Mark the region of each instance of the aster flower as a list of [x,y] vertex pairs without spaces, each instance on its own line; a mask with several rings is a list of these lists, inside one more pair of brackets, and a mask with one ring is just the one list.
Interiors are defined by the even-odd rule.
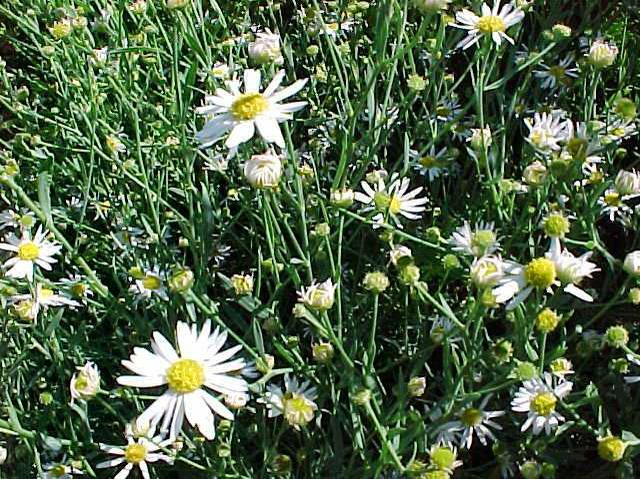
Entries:
[[579,74],[579,70],[575,64],[573,55],[569,54],[567,56],[554,65],[549,66],[544,63],[539,64],[542,69],[534,71],[534,77],[541,79],[541,87],[545,89],[554,89],[557,87],[565,87],[569,85],[572,78],[577,78]]
[[524,382],[519,389],[511,403],[512,411],[528,413],[528,417],[521,427],[521,431],[525,431],[533,426],[533,434],[538,435],[543,429],[548,436],[565,418],[556,411],[557,402],[567,396],[571,390],[574,383],[562,380],[554,380],[550,373],[544,373],[544,379],[536,378]]
[[50,463],[43,466],[43,470],[44,472],[43,479],[73,479],[73,475],[83,475],[83,471],[70,465]]
[[153,435],[153,427],[147,434],[136,437],[127,433],[127,446],[112,446],[101,444],[100,448],[107,453],[117,457],[97,464],[96,468],[104,468],[115,467],[126,464],[113,479],[124,479],[128,477],[133,468],[137,467],[144,479],[150,479],[148,463],[153,463],[159,461],[163,461],[167,463],[173,463],[173,458],[161,452],[157,452],[162,448],[166,448],[172,443],[171,439],[163,440],[160,435],[151,438],[147,437]]
[[626,198],[614,189],[609,189],[598,199],[598,203],[601,207],[601,214],[608,216],[610,221],[614,221],[619,218],[625,224],[628,220],[628,215],[632,213],[633,210],[624,202]]
[[415,150],[409,150],[409,157],[413,160],[415,169],[430,181],[432,181],[439,176],[447,174],[451,165],[447,153],[447,149],[445,146],[437,152],[433,144],[427,154],[422,154]]
[[591,277],[591,274],[599,270],[596,264],[587,260],[592,256],[592,252],[588,252],[579,257],[575,257],[571,252],[562,247],[559,237],[551,238],[551,244],[549,252],[545,255],[554,263],[557,277],[561,284],[564,291],[584,301],[593,302],[593,297],[580,288],[578,286],[584,278]]
[[453,121],[461,114],[462,110],[458,99],[454,97],[455,98],[450,99],[446,99],[437,106],[435,111],[437,120],[448,122]]
[[561,149],[558,143],[566,140],[568,132],[568,127],[566,122],[562,119],[561,115],[554,112],[550,114],[546,113],[535,113],[533,120],[527,117],[524,121],[529,131],[527,140],[539,153],[547,154],[553,151],[557,151]]
[[29,230],[24,230],[21,239],[12,234],[7,239],[7,243],[0,243],[0,249],[16,253],[15,256],[11,258],[4,263],[4,267],[7,268],[6,276],[16,278],[26,278],[30,281],[33,280],[35,264],[36,265],[48,271],[52,269],[51,265],[58,261],[52,257],[59,253],[62,247],[56,243],[48,241],[46,238],[48,232],[39,227],[34,237]]
[[482,289],[495,286],[504,276],[505,264],[501,257],[498,255],[487,255],[479,258],[475,258],[470,268],[470,276],[473,283],[477,288]]
[[456,23],[450,25],[454,27],[467,30],[467,36],[455,47],[466,49],[472,46],[485,36],[490,36],[496,45],[501,45],[503,39],[514,45],[514,40],[505,33],[508,28],[522,21],[524,17],[524,12],[510,3],[507,4],[500,8],[500,0],[495,0],[494,5],[492,10],[485,2],[482,6],[481,17],[467,9],[463,9],[456,13]]
[[333,306],[335,297],[335,292],[337,285],[333,284],[330,278],[321,283],[314,282],[308,287],[302,287],[301,291],[298,294],[298,301],[304,304],[309,308],[316,311],[327,311]]
[[571,159],[575,160],[583,165],[583,173],[588,174],[595,165],[602,162],[602,157],[596,154],[601,148],[597,133],[599,129],[597,126],[591,126],[584,122],[573,122],[567,119],[566,127],[565,151],[570,155]]
[[244,368],[246,362],[241,358],[229,360],[241,349],[240,345],[221,351],[227,339],[227,332],[221,332],[217,329],[211,334],[211,324],[208,319],[199,333],[196,326],[179,321],[176,332],[178,352],[160,332],[154,332],[151,344],[152,351],[136,347],[129,360],[122,361],[122,365],[138,375],[132,376],[120,376],[117,380],[119,384],[132,387],[151,388],[167,385],[166,391],[149,406],[139,417],[140,423],[148,423],[154,428],[162,420],[160,432],[169,432],[169,438],[175,439],[180,432],[185,415],[189,423],[197,428],[209,440],[215,438],[214,413],[228,420],[233,420],[234,416],[224,405],[205,388],[223,394],[246,394],[248,387],[246,381],[235,374]]
[[15,295],[10,298],[10,301],[13,305],[15,311],[20,318],[31,321],[36,321],[40,312],[45,311],[50,307],[54,307],[67,306],[72,308],[80,306],[80,303],[61,295],[56,294],[53,290],[45,287],[41,283],[37,284],[33,294],[27,294]]
[[417,197],[424,190],[421,186],[409,192],[410,181],[408,177],[400,179],[396,172],[390,177],[388,184],[385,177],[380,176],[372,186],[366,181],[361,181],[361,186],[364,192],[355,192],[355,200],[367,205],[362,211],[376,211],[372,219],[376,225],[383,224],[389,216],[399,228],[403,228],[398,217],[401,216],[410,220],[416,220],[421,218],[421,214],[425,209],[425,205],[429,200],[425,197]]
[[527,265],[522,265],[515,262],[505,262],[505,276],[492,291],[494,297],[497,303],[503,303],[508,301],[506,309],[511,310],[524,301],[531,293],[535,289],[552,293],[551,286],[557,286],[559,283],[555,263],[550,259],[546,257],[533,258]]
[[22,228],[20,229],[31,228],[35,223],[35,216],[33,212],[23,209],[21,213],[8,209],[0,212],[0,230],[8,228],[13,229]]
[[491,428],[498,430],[503,429],[500,425],[493,421],[493,419],[505,415],[506,411],[485,411],[484,409],[489,399],[488,395],[477,408],[471,406],[464,409],[458,414],[458,420],[448,422],[442,425],[439,429],[440,433],[444,433],[448,437],[453,437],[456,442],[462,447],[469,449],[472,447],[474,433],[482,445],[487,445],[488,440],[496,440],[495,436],[491,430]]
[[499,248],[499,244],[497,236],[494,230],[494,223],[477,222],[473,230],[469,223],[465,221],[462,227],[459,227],[452,235],[449,241],[454,251],[459,251],[477,257],[481,257],[493,253]]
[[316,388],[311,386],[309,381],[305,381],[300,383],[294,378],[285,375],[284,381],[285,385],[284,392],[280,387],[273,385],[268,385],[265,397],[260,401],[266,404],[269,417],[276,417],[282,415],[290,425],[296,429],[306,425],[313,419],[314,415],[318,408],[314,401],[317,397],[317,393]]
[[165,301],[168,300],[167,290],[164,279],[163,280],[164,275],[156,265],[153,268],[146,271],[144,273],[138,274],[134,277],[134,283],[129,288],[130,292],[136,295],[136,302],[137,302],[143,299],[149,299],[154,295]]
[[445,472],[449,474],[453,474],[454,470],[462,465],[462,461],[457,459],[457,448],[450,443],[446,442],[442,442],[432,445],[429,452],[430,465],[440,471]]
[[635,122],[631,121],[616,119],[612,124],[607,127],[606,134],[606,138],[610,141],[615,142],[619,142],[628,137],[635,135],[637,132],[637,128]]
[[307,79],[299,80],[285,88],[279,89],[285,75],[285,71],[278,72],[264,91],[260,93],[261,74],[259,70],[247,69],[244,73],[244,93],[240,91],[238,80],[227,81],[226,85],[229,90],[217,89],[215,95],[205,97],[206,105],[195,109],[198,114],[208,115],[208,120],[201,131],[196,136],[202,147],[207,147],[215,143],[227,132],[231,132],[225,143],[228,148],[232,149],[249,140],[254,136],[256,129],[265,142],[274,143],[284,149],[286,145],[278,123],[292,118],[292,114],[305,106],[308,102],[296,102],[285,104],[279,102],[298,93],[305,86]]
[[70,382],[70,389],[72,400],[79,399],[86,400],[90,399],[96,395],[100,388],[100,372],[94,363],[89,361],[82,367],[78,367],[78,373],[74,374]]

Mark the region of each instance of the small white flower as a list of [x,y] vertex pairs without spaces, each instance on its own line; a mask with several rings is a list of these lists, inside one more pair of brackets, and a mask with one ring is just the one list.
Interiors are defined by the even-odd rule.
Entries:
[[634,135],[637,133],[637,129],[636,125],[633,121],[616,120],[612,124],[608,126],[606,134],[606,139],[613,142],[619,142],[626,138]]
[[467,30],[467,36],[455,47],[466,49],[474,45],[484,36],[490,36],[496,45],[501,45],[503,39],[514,45],[514,40],[505,33],[508,28],[522,21],[524,17],[524,12],[510,3],[507,4],[500,8],[500,0],[495,0],[493,10],[485,3],[482,4],[481,17],[467,9],[463,9],[456,13],[456,23],[450,25],[457,28]]
[[74,374],[70,382],[70,390],[72,399],[79,399],[86,400],[95,396],[100,388],[100,372],[93,362],[88,362],[82,367],[78,368],[79,372]]
[[299,300],[312,310],[321,311],[325,311],[331,308],[334,304],[335,290],[337,286],[333,284],[330,278],[321,283],[316,283],[315,281],[308,287],[303,287],[299,293],[298,291]]
[[246,161],[244,168],[244,174],[247,181],[250,185],[256,188],[272,189],[278,186],[282,173],[282,163],[279,156],[271,152],[267,152],[263,154],[252,156],[250,160]]
[[453,233],[449,241],[452,246],[454,251],[459,251],[477,257],[481,257],[492,253],[499,249],[499,244],[497,236],[494,230],[494,224],[481,222],[477,223],[474,229],[471,228],[469,223],[465,221],[466,222]]
[[48,271],[52,269],[51,265],[58,261],[52,257],[60,252],[61,246],[46,239],[48,232],[39,227],[33,238],[29,230],[24,231],[21,239],[12,234],[7,239],[7,243],[0,243],[0,249],[16,253],[15,256],[11,258],[4,263],[4,267],[7,268],[6,276],[20,279],[25,278],[32,282],[34,273],[34,266],[37,265]]
[[487,445],[488,440],[496,440],[491,428],[502,431],[502,427],[492,419],[505,415],[506,411],[485,411],[484,409],[489,399],[488,395],[482,402],[478,408],[470,406],[460,411],[458,420],[445,423],[439,429],[439,434],[448,437],[453,437],[456,442],[462,447],[469,449],[472,447],[474,433],[482,445]]
[[616,176],[614,183],[616,191],[623,197],[634,197],[640,194],[640,175],[634,170],[628,171],[624,170],[620,170]]
[[168,300],[167,290],[165,282],[163,278],[164,274],[156,266],[151,269],[147,270],[138,277],[134,278],[134,283],[129,288],[130,292],[136,295],[136,301],[139,301],[143,299],[149,299],[154,295],[165,301]]
[[633,211],[625,202],[626,197],[621,195],[615,190],[609,189],[598,199],[598,203],[602,208],[601,213],[604,215],[608,215],[610,221],[615,221],[618,217],[624,224],[628,219],[628,215]]
[[473,283],[477,288],[482,289],[495,286],[504,276],[505,263],[503,261],[500,256],[489,255],[478,258],[475,258],[473,263],[470,268],[470,276]]
[[527,117],[524,121],[529,131],[529,135],[526,140],[540,153],[547,154],[553,151],[557,151],[561,148],[558,143],[567,140],[568,128],[567,124],[559,114],[551,113],[535,113],[533,120]]
[[601,39],[596,39],[591,45],[589,51],[586,56],[588,61],[597,68],[604,68],[610,66],[614,63],[618,53],[618,49],[616,45],[612,43],[609,43]]
[[528,417],[521,427],[521,431],[526,431],[529,427],[533,427],[533,434],[538,435],[543,429],[548,436],[565,418],[556,411],[557,402],[567,396],[571,390],[574,383],[562,380],[554,381],[553,376],[549,373],[544,373],[544,380],[537,378],[525,381],[516,394],[511,403],[512,410],[518,412],[524,412],[528,413]]
[[44,465],[43,470],[44,472],[43,479],[72,479],[73,475],[83,475],[83,472],[75,467],[63,464],[57,464],[52,463]]
[[8,228],[15,229],[30,229],[35,223],[35,217],[34,213],[28,210],[22,210],[22,214],[9,209],[1,212],[0,215],[0,230]]
[[568,86],[571,78],[577,78],[579,74],[579,68],[570,65],[575,65],[573,56],[570,54],[556,64],[549,66],[543,63],[540,64],[541,70],[534,71],[534,76],[542,80],[541,87],[545,89],[554,89],[558,87],[562,88]]
[[248,48],[249,57],[258,64],[263,64],[272,62],[278,65],[282,65],[284,62],[281,52],[280,43],[280,35],[267,31],[267,32],[256,33],[256,38],[254,42],[249,43]]
[[411,261],[412,253],[411,249],[406,246],[402,245],[396,245],[389,251],[390,261],[394,266],[398,266],[399,262],[405,258]]
[[572,253],[562,247],[559,237],[553,237],[551,241],[550,251],[545,256],[553,261],[557,277],[561,284],[564,291],[584,301],[589,302],[593,302],[593,297],[580,288],[578,286],[584,278],[591,277],[591,274],[599,270],[596,264],[587,260],[592,256],[592,252],[588,252],[579,257],[575,257]]
[[367,181],[362,181],[361,186],[364,192],[355,192],[355,200],[366,205],[363,212],[377,211],[372,219],[376,225],[383,224],[389,216],[398,227],[403,228],[398,218],[401,216],[410,220],[417,220],[421,218],[421,214],[425,209],[425,205],[429,200],[425,197],[417,197],[424,190],[421,186],[409,192],[410,178],[399,178],[398,174],[393,174],[387,184],[384,177],[379,177],[372,188]]
[[[172,439],[162,440],[161,436],[157,436],[151,439],[145,435],[135,438],[131,435],[127,435],[127,445],[120,447],[101,444],[100,448],[104,451],[117,457],[113,459],[98,463],[95,468],[104,468],[120,466],[122,464],[126,464],[113,479],[123,479],[127,478],[134,467],[138,467],[144,479],[150,479],[149,468],[147,463],[153,463],[161,460],[167,463],[173,463],[173,458],[161,452],[157,452],[162,448],[166,448],[172,443]],[[149,435],[154,434],[151,431]]]
[[18,316],[25,320],[36,321],[40,312],[45,311],[50,307],[68,306],[72,308],[79,306],[81,304],[62,295],[56,294],[53,290],[44,287],[41,283],[36,285],[34,294],[25,294],[12,296],[10,299]]
[[139,420],[141,424],[149,423],[153,428],[162,421],[160,431],[163,433],[169,431],[169,439],[175,439],[180,432],[185,416],[190,424],[198,428],[201,434],[211,441],[215,436],[214,413],[228,420],[233,420],[233,413],[205,388],[224,394],[244,394],[249,390],[246,381],[237,375],[245,366],[245,360],[241,358],[230,360],[242,347],[240,345],[221,351],[227,339],[227,333],[216,330],[211,334],[211,322],[207,320],[199,334],[195,324],[190,327],[186,322],[178,321],[176,334],[179,353],[160,332],[154,332],[151,344],[152,351],[142,348],[136,347],[129,360],[122,361],[122,365],[138,375],[132,376],[121,376],[116,380],[121,385],[144,388],[152,388],[167,385],[167,390],[158,398],[140,415]]
[[415,150],[410,150],[409,154],[414,163],[414,168],[423,175],[430,181],[442,175],[446,175],[449,171],[452,165],[447,154],[447,148],[445,147],[436,152],[435,148],[432,144],[430,151],[424,155]]
[[244,94],[240,90],[237,80],[225,82],[230,92],[217,88],[215,95],[206,97],[206,105],[196,109],[197,113],[210,116],[208,120],[201,131],[196,136],[202,147],[207,147],[218,141],[227,132],[232,131],[224,144],[231,150],[254,137],[256,128],[266,143],[274,143],[284,149],[286,145],[278,123],[292,118],[292,113],[301,110],[308,102],[296,102],[285,104],[279,102],[298,93],[306,85],[307,79],[297,81],[286,88],[278,89],[285,75],[284,71],[278,72],[264,91],[260,93],[261,74],[259,70],[247,69],[244,73]]
[[317,393],[316,388],[311,386],[309,381],[305,381],[301,383],[285,374],[284,380],[285,384],[284,392],[280,387],[273,385],[269,385],[264,398],[260,402],[265,403],[268,409],[268,417],[276,417],[282,414],[286,421],[293,427],[297,429],[308,424],[313,419],[314,415],[318,408],[314,401],[317,397]]
[[524,265],[510,261],[505,261],[505,276],[492,291],[494,297],[497,303],[503,303],[508,301],[506,309],[511,310],[524,301],[531,293],[535,289],[552,293],[551,286],[555,286],[559,285],[555,263],[550,259],[546,257],[539,257],[531,260],[528,264]]

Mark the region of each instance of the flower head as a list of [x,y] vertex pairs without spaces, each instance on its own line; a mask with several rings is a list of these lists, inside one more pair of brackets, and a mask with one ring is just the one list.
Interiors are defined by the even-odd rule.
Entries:
[[46,239],[48,232],[39,227],[35,235],[32,236],[30,230],[24,230],[21,239],[11,234],[7,239],[7,243],[0,243],[0,249],[15,253],[15,255],[4,263],[4,267],[7,268],[6,276],[16,278],[26,278],[30,281],[33,281],[34,269],[36,265],[48,271],[52,269],[51,265],[58,261],[52,257],[60,252],[61,246]]
[[247,181],[253,188],[272,189],[278,186],[282,173],[282,163],[279,156],[270,152],[263,153],[265,154],[251,156],[253,157],[244,164],[244,174]]
[[458,43],[457,48],[467,49],[475,44],[482,38],[486,36],[491,38],[496,45],[501,45],[503,39],[514,45],[513,39],[506,34],[506,30],[512,26],[522,21],[524,17],[524,12],[512,4],[514,3],[509,3],[500,8],[500,0],[495,0],[494,5],[492,10],[485,2],[482,6],[480,17],[466,8],[456,14],[456,23],[451,24],[451,26],[462,29],[467,30],[467,37]]
[[303,287],[301,291],[298,293],[299,301],[303,303],[312,310],[321,311],[325,311],[329,309],[333,306],[336,287],[330,278],[321,283],[317,283],[313,282],[308,288]]
[[151,344],[152,351],[137,347],[129,360],[122,361],[123,366],[135,373],[135,376],[120,376],[117,380],[120,385],[145,388],[167,386],[166,391],[138,417],[141,423],[147,423],[154,427],[164,418],[161,427],[161,432],[169,431],[169,438],[175,439],[180,432],[185,414],[189,423],[199,429],[203,436],[210,440],[215,437],[214,416],[211,411],[227,420],[233,420],[234,416],[209,390],[222,394],[246,394],[248,386],[245,380],[235,374],[245,368],[245,361],[241,358],[230,360],[241,349],[240,345],[222,351],[227,339],[227,333],[216,330],[211,334],[211,322],[207,320],[199,333],[196,325],[189,326],[186,322],[178,321],[176,332],[178,347],[177,351],[160,332],[154,332]]
[[84,366],[78,369],[78,373],[74,374],[70,382],[71,399],[79,399],[86,400],[90,399],[96,395],[100,388],[100,372],[93,362],[87,362]]
[[474,256],[478,258],[495,252],[499,248],[499,244],[497,236],[495,232],[493,223],[487,223],[481,222],[477,223],[473,229],[470,227],[469,223],[465,221],[464,225],[456,230],[449,241],[455,251],[460,251]]
[[297,429],[308,424],[313,418],[317,409],[317,405],[314,401],[317,397],[316,388],[311,386],[309,381],[299,382],[286,374],[284,379],[285,385],[284,392],[280,387],[273,385],[268,386],[268,390],[261,402],[266,403],[268,410],[268,417],[274,417],[283,415],[288,424]]
[[268,32],[257,33],[256,38],[254,42],[249,43],[248,48],[249,57],[258,64],[263,64],[272,62],[279,65],[283,65],[284,61],[281,53],[280,42],[280,35]]
[[533,434],[537,436],[543,429],[548,435],[561,422],[566,419],[556,411],[558,400],[562,399],[568,395],[572,388],[573,383],[560,379],[556,381],[550,373],[544,373],[544,379],[536,378],[524,382],[516,394],[511,403],[512,409],[517,412],[524,412],[528,413],[528,417],[521,427],[521,431],[526,431],[529,427],[533,427]]
[[285,75],[285,71],[278,72],[264,91],[260,93],[261,74],[259,70],[247,69],[244,73],[244,92],[240,91],[239,82],[235,80],[226,82],[229,91],[221,89],[216,90],[215,95],[206,97],[206,105],[196,109],[197,113],[210,116],[208,120],[200,132],[196,136],[202,147],[207,147],[218,141],[227,131],[231,132],[225,143],[228,148],[232,149],[252,138],[257,130],[266,143],[274,143],[280,147],[285,148],[285,142],[278,123],[292,118],[292,114],[305,106],[307,102],[295,102],[287,104],[280,104],[279,102],[299,92],[305,85],[307,80],[299,80],[285,88],[279,89]]

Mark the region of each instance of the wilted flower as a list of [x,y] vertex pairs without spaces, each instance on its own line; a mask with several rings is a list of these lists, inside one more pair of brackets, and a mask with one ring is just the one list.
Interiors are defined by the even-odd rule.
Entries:
[[593,42],[587,55],[588,62],[597,68],[605,68],[613,64],[618,54],[618,49],[615,44],[607,42],[601,39],[599,39]]
[[79,399],[86,400],[90,399],[96,395],[100,388],[100,372],[93,362],[87,362],[83,367],[78,368],[79,372],[74,374],[70,382],[70,388],[72,399]]
[[330,278],[321,283],[316,283],[315,281],[307,288],[303,287],[301,291],[298,293],[299,301],[303,303],[312,310],[321,311],[325,311],[329,309],[333,306],[336,287]]
[[248,48],[249,57],[257,64],[261,64],[273,62],[278,65],[284,64],[284,60],[281,53],[280,42],[280,35],[268,32],[257,33],[256,38],[254,42],[249,43]]

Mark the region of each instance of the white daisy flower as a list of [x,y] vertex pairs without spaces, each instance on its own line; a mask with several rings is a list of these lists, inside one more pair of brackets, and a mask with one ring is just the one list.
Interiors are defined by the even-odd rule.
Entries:
[[284,381],[285,385],[284,392],[280,387],[273,385],[268,386],[264,399],[259,401],[266,404],[268,411],[268,417],[276,417],[282,415],[289,424],[296,429],[307,425],[313,418],[318,408],[314,401],[317,397],[317,391],[315,387],[311,386],[309,381],[305,381],[300,383],[294,378],[285,375]]
[[627,121],[618,119],[613,122],[607,129],[606,138],[610,141],[615,142],[619,142],[626,138],[634,135],[637,133],[637,129],[636,124],[632,121]]
[[535,113],[533,119],[527,118],[523,121],[529,130],[527,140],[539,153],[547,154],[553,151],[557,151],[561,149],[558,143],[566,140],[568,135],[568,128],[567,123],[560,115],[555,112],[549,113]]
[[246,394],[248,387],[246,380],[233,374],[245,368],[245,360],[240,358],[229,361],[242,347],[240,345],[221,351],[227,339],[227,331],[221,333],[217,328],[211,335],[211,323],[207,319],[199,335],[195,324],[190,327],[184,322],[178,321],[176,337],[179,349],[179,354],[162,334],[156,331],[151,342],[152,351],[137,347],[129,360],[121,361],[125,367],[138,375],[134,376],[122,376],[117,379],[119,384],[134,387],[149,388],[167,385],[167,390],[139,416],[140,423],[149,423],[153,428],[163,420],[160,429],[162,433],[169,431],[169,437],[174,440],[180,432],[185,415],[190,424],[197,427],[206,438],[212,440],[215,436],[214,416],[211,411],[228,420],[233,420],[233,413],[203,387],[221,394]]
[[158,451],[162,448],[168,447],[172,443],[172,439],[162,440],[161,436],[157,436],[151,439],[145,435],[135,438],[131,435],[127,435],[127,439],[128,445],[119,447],[101,444],[100,447],[103,451],[118,457],[96,464],[96,468],[104,468],[115,467],[126,464],[114,477],[114,479],[123,479],[127,478],[134,467],[138,467],[144,479],[150,479],[149,468],[147,463],[162,461],[169,463],[173,463],[173,458],[163,453]]
[[454,251],[459,251],[477,257],[481,257],[492,253],[499,249],[499,244],[497,236],[494,230],[494,223],[477,222],[473,230],[466,220],[463,225],[453,232],[449,241]]
[[367,181],[362,181],[361,186],[365,193],[355,192],[355,200],[367,205],[362,211],[377,211],[372,219],[376,225],[383,224],[389,216],[398,228],[402,228],[399,219],[399,215],[413,221],[421,218],[421,214],[425,209],[425,205],[429,200],[425,197],[417,198],[423,190],[422,186],[408,192],[410,181],[408,177],[400,179],[398,174],[394,173],[387,184],[384,177],[380,176],[372,187]]
[[579,257],[575,257],[572,253],[562,247],[559,237],[551,238],[551,245],[546,257],[552,260],[555,265],[556,275],[562,286],[564,291],[584,301],[593,302],[593,297],[580,288],[578,286],[584,278],[591,277],[591,274],[600,270],[595,263],[588,261],[593,252],[588,252]]
[[214,144],[227,132],[232,131],[224,144],[231,150],[253,138],[256,129],[265,142],[274,143],[284,149],[286,145],[278,123],[292,118],[292,114],[305,106],[308,102],[295,102],[281,105],[280,101],[296,94],[305,86],[307,79],[297,81],[286,88],[278,89],[285,75],[284,71],[278,72],[264,91],[260,93],[261,74],[259,70],[247,69],[244,73],[244,94],[240,91],[239,82],[235,80],[225,82],[230,92],[218,88],[214,95],[205,97],[206,105],[196,109],[197,113],[210,116],[208,120],[201,131],[195,136],[203,148]]
[[567,375],[574,374],[573,365],[571,361],[563,357],[561,357],[552,361],[549,366],[550,372],[555,376],[559,378],[563,378]]
[[524,301],[531,293],[535,289],[552,293],[551,286],[555,286],[559,285],[555,263],[547,257],[540,257],[532,259],[528,264],[523,265],[510,261],[505,261],[505,276],[492,291],[494,297],[497,303],[503,303],[508,301],[506,309],[511,310]]
[[8,228],[15,229],[19,228],[22,229],[27,229],[32,227],[36,222],[34,213],[28,210],[22,210],[22,213],[16,212],[10,209],[0,212],[0,230]]
[[505,263],[499,255],[488,255],[479,258],[475,258],[470,268],[470,277],[473,283],[477,288],[482,289],[495,286],[504,276]]
[[511,403],[512,410],[518,412],[524,412],[528,413],[528,417],[521,427],[521,431],[525,432],[528,428],[533,427],[533,434],[538,435],[543,429],[548,436],[559,424],[566,419],[556,411],[557,402],[567,396],[571,391],[573,384],[572,382],[561,380],[554,381],[553,376],[549,373],[544,373],[544,380],[537,378],[525,381],[516,394]]
[[87,282],[86,278],[78,274],[71,274],[68,278],[64,278],[60,281],[64,288],[74,297],[78,299],[86,299],[94,294]]
[[40,312],[45,311],[50,307],[68,306],[72,308],[82,306],[77,302],[64,296],[56,294],[53,290],[44,287],[41,283],[36,285],[34,294],[27,294],[15,295],[10,298],[10,302],[14,305],[14,309],[20,318],[31,321],[36,321]]
[[455,120],[461,113],[462,109],[459,102],[457,98],[450,99],[446,99],[437,106],[435,111],[437,120],[444,121],[446,122]]
[[331,278],[329,278],[322,283],[318,283],[314,280],[309,287],[302,287],[301,291],[298,292],[298,301],[304,304],[311,309],[317,311],[327,311],[333,306],[335,297],[335,292],[337,285],[333,285]]
[[149,299],[154,295],[165,301],[168,300],[167,289],[163,278],[164,274],[156,266],[134,278],[134,283],[129,288],[130,292],[136,295],[136,302],[145,299]]
[[451,164],[447,154],[447,149],[445,146],[436,153],[435,146],[432,145],[429,152],[426,154],[422,154],[415,150],[409,150],[409,154],[414,162],[414,168],[423,175],[430,181],[442,175],[446,175],[449,171]]
[[43,475],[43,479],[73,479],[73,475],[83,475],[83,472],[79,469],[72,466],[67,465],[63,464],[57,464],[52,463],[44,465],[43,469],[44,473]]
[[455,324],[448,318],[444,316],[437,316],[433,321],[430,330],[430,339],[436,344],[442,344],[446,338],[448,344],[452,344],[460,341],[461,337],[458,335],[458,331]]
[[472,446],[474,433],[482,445],[486,445],[489,439],[495,441],[496,438],[491,429],[502,430],[501,426],[492,420],[493,419],[505,415],[506,411],[485,411],[484,409],[489,399],[488,395],[482,402],[478,408],[472,407],[467,407],[460,412],[458,420],[445,423],[438,429],[448,437],[453,436],[461,447],[468,449]]
[[623,223],[628,221],[628,215],[633,212],[632,208],[625,204],[625,196],[620,195],[620,193],[613,189],[608,189],[598,200],[598,205],[602,206],[601,213],[603,215],[607,215],[612,222],[616,220],[616,218],[620,219]]
[[569,54],[563,59],[556,64],[549,66],[543,63],[540,64],[541,70],[534,71],[534,77],[541,79],[541,87],[545,89],[554,89],[557,87],[565,87],[569,85],[572,78],[577,78],[579,74],[579,68],[576,66],[570,66],[575,64],[573,55]]
[[17,254],[4,263],[4,267],[8,269],[6,276],[20,279],[25,278],[32,282],[34,273],[34,264],[48,271],[52,269],[51,265],[58,261],[52,257],[59,253],[62,247],[56,243],[48,241],[46,238],[48,232],[39,227],[34,237],[28,229],[24,231],[21,239],[12,234],[7,239],[7,243],[0,243],[0,249],[13,252]]
[[485,3],[482,4],[481,17],[467,9],[463,9],[456,13],[456,23],[451,24],[451,26],[462,29],[467,30],[467,36],[455,47],[466,49],[474,45],[484,36],[490,36],[496,45],[501,45],[503,39],[514,45],[514,41],[505,33],[508,28],[522,21],[524,17],[524,12],[510,3],[506,4],[500,10],[500,0],[495,0],[493,10]]

